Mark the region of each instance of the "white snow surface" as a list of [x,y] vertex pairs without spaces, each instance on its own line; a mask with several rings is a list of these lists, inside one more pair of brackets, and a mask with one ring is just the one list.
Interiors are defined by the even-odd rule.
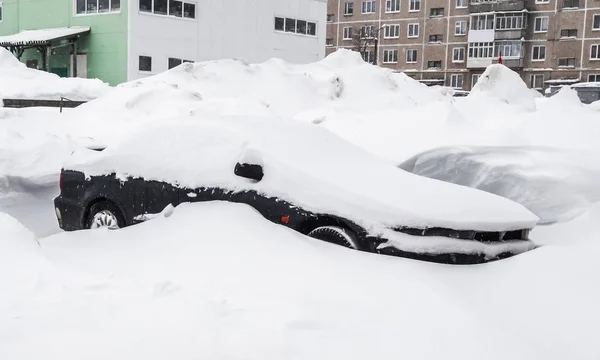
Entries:
[[532,111],[536,109],[533,92],[526,85],[518,74],[502,64],[495,64],[488,67],[480,77],[468,96],[475,98],[479,98],[483,95],[493,98],[511,105],[519,106],[526,110]]
[[[522,206],[497,196],[420,177],[401,170],[350,144],[318,126],[291,120],[278,119],[268,120],[245,117],[225,117],[175,125],[171,120],[168,126],[154,125],[138,132],[132,137],[93,155],[75,156],[64,168],[82,171],[88,176],[116,173],[118,177],[142,177],[148,180],[159,180],[190,188],[205,186],[220,187],[233,191],[252,190],[289,201],[293,204],[310,211],[339,215],[356,222],[377,235],[381,233],[382,227],[405,226],[420,228],[435,227],[496,231],[532,228],[538,219]],[[252,149],[250,157],[264,162],[264,179],[257,183],[235,176],[233,172],[236,162],[248,155],[248,147]]]
[[71,78],[62,78],[57,75],[39,70],[28,68],[25,64],[20,62],[13,54],[4,48],[0,48],[0,100],[5,98],[28,99],[60,100],[61,96],[73,100],[79,100],[83,101],[95,99],[108,93],[112,89],[109,85],[97,79]]

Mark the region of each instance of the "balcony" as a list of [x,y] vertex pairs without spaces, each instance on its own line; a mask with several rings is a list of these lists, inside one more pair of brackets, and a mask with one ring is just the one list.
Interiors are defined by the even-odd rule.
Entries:
[[525,0],[471,0],[469,6],[469,11],[472,13],[500,12],[507,11],[520,11],[525,9]]
[[494,34],[494,40],[517,40],[525,37],[525,29],[518,29],[516,30],[496,30]]
[[[522,58],[513,58],[507,59],[503,58],[502,60],[502,64],[507,67],[511,69],[522,69],[524,66],[524,59]],[[498,63],[498,59],[496,58],[492,60],[493,65]]]

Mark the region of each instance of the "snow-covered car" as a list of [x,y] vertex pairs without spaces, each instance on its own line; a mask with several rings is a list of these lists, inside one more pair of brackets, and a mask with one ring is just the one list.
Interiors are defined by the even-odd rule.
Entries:
[[[199,201],[228,201],[250,205],[267,219],[312,237],[359,250],[446,263],[480,263],[514,255],[536,248],[527,236],[539,219],[521,205],[493,194],[411,174],[349,143],[317,125],[287,120],[225,117],[217,119],[149,126],[126,139],[99,151],[76,151],[62,169],[60,183],[61,193],[55,200],[57,218],[62,229],[73,230],[102,227],[118,228],[132,225],[162,211],[166,206]],[[237,219],[231,218],[234,227]]]

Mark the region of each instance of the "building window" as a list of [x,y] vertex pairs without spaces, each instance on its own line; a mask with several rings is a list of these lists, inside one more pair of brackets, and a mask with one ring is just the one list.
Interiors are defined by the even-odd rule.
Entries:
[[480,76],[480,74],[473,74],[472,77],[471,87],[474,87],[478,81],[478,80]]
[[600,44],[593,44],[595,45],[591,45],[590,59],[593,60],[600,60]]
[[488,14],[486,15],[477,15],[471,16],[471,30],[493,30],[494,28],[494,14]]
[[493,42],[478,42],[476,43],[469,43],[468,54],[468,58],[472,58],[477,59],[481,58],[482,59],[493,58],[494,44]]
[[429,35],[429,42],[432,43],[441,43],[443,40],[443,36],[440,34]]
[[327,22],[330,23],[334,22],[335,16],[335,14],[327,14]]
[[[167,15],[175,17],[195,19],[196,17],[196,4],[194,3],[185,2],[178,0],[139,0],[139,12],[148,12],[160,15]],[[107,0],[98,0],[102,2]],[[115,0],[110,0],[114,3]],[[83,0],[77,0],[78,2]]]
[[549,3],[550,0],[535,0],[535,3],[538,4],[545,4]]
[[541,61],[545,60],[546,46],[544,45],[534,45],[532,48],[532,61]]
[[398,50],[384,50],[383,53],[383,63],[397,63],[398,59]]
[[591,74],[589,75],[588,76],[588,82],[600,82],[600,74]]
[[408,28],[407,37],[410,38],[417,38],[419,35],[419,24],[417,23],[411,23],[413,24],[408,24]]
[[168,58],[168,69],[171,69],[180,65],[181,65],[182,61],[181,59],[175,58]]
[[521,14],[496,14],[496,30],[515,30],[524,29],[526,24],[525,19],[525,15]]
[[417,61],[417,50],[415,49],[407,49],[406,54],[406,63],[416,63]]
[[523,48],[521,40],[513,40],[509,41],[500,41],[495,44],[496,50],[496,57],[500,57],[507,59],[518,59],[522,57],[522,50]]
[[467,29],[467,21],[463,20],[459,20],[461,21],[456,21],[455,26],[455,35],[459,36],[464,35],[466,35]]
[[595,14],[593,18],[593,30],[600,30],[600,14]]
[[576,38],[577,36],[577,29],[562,29],[561,32],[561,38]]
[[298,34],[316,36],[316,23],[303,20],[298,20],[290,18],[275,17],[274,24],[274,30],[279,31]]
[[534,74],[530,76],[530,87],[534,89],[541,90],[543,89],[544,79],[544,78],[543,74]]
[[374,0],[364,0],[362,3],[362,13],[365,14],[375,13],[376,9],[376,1]]
[[333,46],[334,40],[333,38],[326,38],[326,46]]
[[420,11],[420,0],[409,0],[409,12],[415,12]]
[[442,61],[440,60],[434,60],[432,61],[428,61],[427,64],[427,68],[430,69],[441,69],[442,67]]
[[138,66],[139,71],[144,71],[148,72],[152,71],[152,58],[149,56],[139,56],[139,68]]
[[563,8],[579,8],[579,0],[563,0]]
[[[120,0],[76,0],[76,14],[92,14],[110,12],[116,12],[120,11]],[[0,2],[0,9],[2,5]]]
[[3,17],[2,11],[3,9],[3,4],[4,3],[0,2],[0,22],[2,21]]
[[343,40],[351,40],[352,38],[352,27],[344,27],[343,30]]
[[360,37],[364,39],[370,39],[374,38],[374,33],[373,26],[369,25],[365,26],[362,26],[361,29],[360,33]]
[[363,59],[366,63],[373,63],[374,58],[374,54],[372,50],[366,50],[368,51],[364,51],[361,55]]
[[536,17],[534,21],[534,32],[547,32],[548,30],[548,22],[549,18],[545,16],[543,17]]
[[457,89],[462,89],[463,87],[463,75],[461,74],[452,74],[451,77],[451,87]]
[[575,58],[560,58],[558,62],[558,66],[561,67],[565,67],[574,68],[575,66]]
[[396,24],[386,25],[384,32],[384,38],[399,38],[400,30],[400,25]]
[[468,0],[456,0],[456,8],[467,8],[468,6]]
[[400,10],[400,0],[387,0],[386,3],[386,11],[387,13],[394,12],[399,12]]
[[353,15],[354,2],[346,2],[344,8],[344,15],[349,16],[349,15]]
[[430,17],[439,17],[444,16],[444,8],[431,8],[430,11]]
[[465,48],[461,48],[453,48],[453,58],[452,62],[455,63],[460,63],[464,62],[465,58]]

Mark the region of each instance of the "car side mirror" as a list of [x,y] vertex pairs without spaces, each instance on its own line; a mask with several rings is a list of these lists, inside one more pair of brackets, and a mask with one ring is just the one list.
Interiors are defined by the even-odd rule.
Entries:
[[245,178],[253,180],[257,182],[261,181],[264,175],[262,166],[257,164],[237,163],[234,170],[235,175]]

